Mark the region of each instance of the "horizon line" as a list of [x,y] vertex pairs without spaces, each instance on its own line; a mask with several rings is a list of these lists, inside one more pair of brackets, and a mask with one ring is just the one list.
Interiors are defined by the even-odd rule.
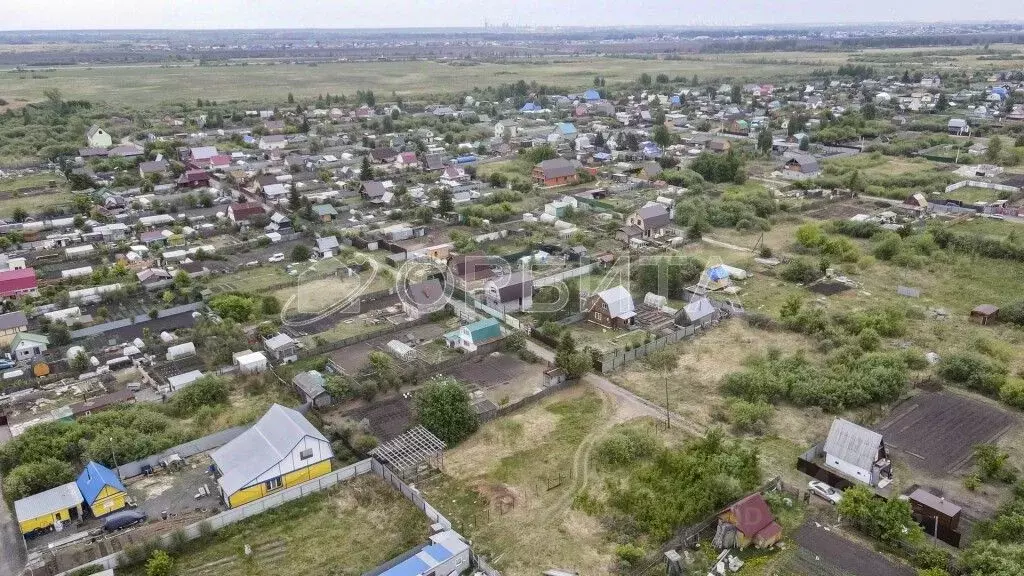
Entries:
[[404,31],[486,31],[508,29],[527,29],[553,31],[578,30],[621,30],[628,29],[673,30],[687,29],[692,30],[714,29],[723,30],[761,28],[810,28],[815,27],[852,28],[870,26],[956,25],[996,24],[1001,25],[1024,25],[1024,19],[995,20],[991,19],[961,20],[921,20],[842,22],[829,21],[782,23],[744,24],[633,24],[556,26],[537,24],[520,24],[504,23],[488,25],[437,27],[393,26],[384,25],[336,27],[197,27],[170,27],[80,28],[0,29],[0,34],[19,33],[71,33],[94,32],[234,32],[257,31],[369,31],[375,30]]

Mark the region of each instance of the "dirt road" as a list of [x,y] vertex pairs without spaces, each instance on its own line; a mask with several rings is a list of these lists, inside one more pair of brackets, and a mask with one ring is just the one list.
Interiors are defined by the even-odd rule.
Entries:
[[[0,574],[15,576],[22,574],[26,560],[26,550],[24,541],[21,535],[17,521],[6,504],[0,503]],[[4,497],[0,492],[0,500]]]

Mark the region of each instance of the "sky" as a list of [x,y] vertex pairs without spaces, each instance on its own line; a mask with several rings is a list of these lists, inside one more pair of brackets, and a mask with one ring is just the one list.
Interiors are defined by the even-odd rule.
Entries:
[[857,23],[876,22],[1024,20],[1024,0],[984,0],[973,2],[954,0],[559,0],[141,0],[0,0],[0,30],[306,28],[467,27],[501,24],[555,26],[689,25],[714,26],[813,23]]

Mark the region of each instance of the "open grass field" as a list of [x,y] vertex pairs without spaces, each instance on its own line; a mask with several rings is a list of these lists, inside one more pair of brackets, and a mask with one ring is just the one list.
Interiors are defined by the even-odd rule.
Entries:
[[686,60],[666,61],[592,57],[552,60],[529,60],[459,66],[431,61],[401,62],[336,62],[313,65],[250,61],[226,66],[200,66],[196,64],[152,66],[71,67],[30,73],[8,72],[0,75],[0,96],[10,101],[21,99],[38,102],[48,88],[59,87],[67,98],[96,100],[142,107],[178,102],[193,102],[198,98],[217,100],[242,100],[267,103],[282,101],[289,92],[300,98],[307,98],[326,93],[352,95],[358,90],[372,90],[379,94],[389,94],[393,91],[403,96],[453,93],[522,80],[576,90],[592,86],[594,75],[601,75],[612,83],[634,80],[642,73],[725,78],[756,80],[786,78],[808,73],[821,63],[821,56],[806,63],[785,56],[785,64],[762,63],[757,55],[734,55],[712,55]]
[[[359,575],[425,541],[428,534],[429,522],[423,514],[399,494],[376,477],[363,477],[342,485],[337,489],[308,496],[228,527],[218,532],[208,541],[197,542],[175,558],[176,573],[180,576],[265,576],[295,572],[300,567],[302,573],[316,574]],[[134,575],[145,573],[141,566],[124,573]],[[242,552],[246,544],[254,551],[247,559]]]
[[73,194],[65,190],[55,190],[49,193],[28,195],[24,194],[13,195],[0,194],[0,218],[9,218],[18,207],[30,214],[37,214],[50,208],[68,205],[72,202]]
[[992,189],[970,186],[966,186],[942,195],[943,198],[955,200],[959,200],[967,204],[972,204],[980,202],[989,203],[1000,199],[1001,192]]

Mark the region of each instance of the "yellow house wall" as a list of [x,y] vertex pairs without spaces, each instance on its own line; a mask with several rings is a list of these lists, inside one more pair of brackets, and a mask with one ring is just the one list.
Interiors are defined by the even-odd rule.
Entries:
[[[20,527],[22,534],[27,534],[39,528],[46,528],[54,524],[57,520],[66,521],[71,519],[70,509],[66,509],[50,514],[34,518],[19,522]],[[81,510],[79,510],[78,516],[81,517]]]
[[[325,460],[284,475],[282,479],[282,488],[277,489],[288,488],[329,473],[332,469],[330,460]],[[268,495],[272,491],[266,491],[266,485],[262,482],[256,485],[241,489],[228,497],[228,505],[233,508],[253,501]]]
[[108,485],[103,488],[93,503],[90,507],[93,516],[99,517],[121,509],[127,505],[125,493],[117,490]]

